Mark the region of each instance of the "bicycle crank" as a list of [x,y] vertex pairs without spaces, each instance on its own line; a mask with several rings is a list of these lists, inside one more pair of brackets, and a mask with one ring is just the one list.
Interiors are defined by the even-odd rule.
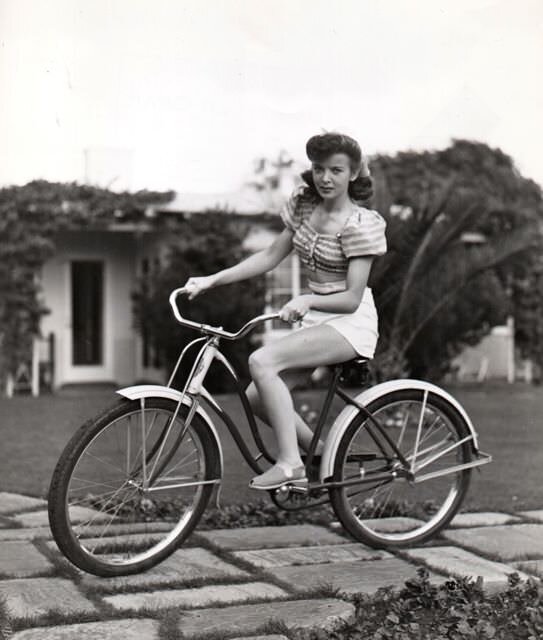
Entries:
[[292,484],[287,484],[269,492],[272,500],[275,505],[284,510],[293,511],[315,507],[329,502],[328,497],[325,499],[319,499],[321,492],[315,495],[316,491],[310,491],[307,485],[303,486]]

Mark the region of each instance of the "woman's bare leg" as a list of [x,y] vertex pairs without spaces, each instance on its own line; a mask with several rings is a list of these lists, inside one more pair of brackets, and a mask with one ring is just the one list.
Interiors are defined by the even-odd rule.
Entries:
[[[298,443],[304,451],[308,451],[313,437],[313,431],[298,413],[294,413],[296,431]],[[270,427],[269,420],[262,406],[255,384],[251,382],[246,391],[247,396],[252,408],[254,414]],[[284,372],[281,376],[281,378],[291,393],[295,386],[309,377],[309,372],[302,373],[294,372]],[[321,440],[317,446],[316,453],[320,454],[324,445]]]
[[249,359],[249,368],[264,411],[277,437],[278,451],[277,464],[287,468],[294,468],[302,465],[297,442],[295,413],[289,389],[281,378],[280,373],[292,369],[304,369],[346,361],[356,356],[355,350],[345,338],[334,329],[325,325],[320,325],[294,332],[263,347],[252,353]]

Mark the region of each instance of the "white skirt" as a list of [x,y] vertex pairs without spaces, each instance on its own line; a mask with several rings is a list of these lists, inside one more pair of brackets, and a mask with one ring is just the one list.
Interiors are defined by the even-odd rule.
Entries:
[[360,356],[372,358],[374,354],[378,338],[378,318],[371,289],[366,286],[360,305],[352,314],[339,314],[311,309],[302,319],[300,328],[307,328],[325,323],[333,328],[346,338]]

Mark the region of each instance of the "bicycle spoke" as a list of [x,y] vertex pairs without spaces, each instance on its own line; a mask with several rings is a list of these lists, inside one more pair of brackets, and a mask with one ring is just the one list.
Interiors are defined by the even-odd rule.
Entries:
[[[93,487],[105,487],[110,488],[114,491],[117,489],[111,485],[107,484],[103,481],[97,482],[89,482],[81,478],[77,478],[74,476],[71,478],[80,482],[87,482],[87,484],[79,485],[77,488],[78,492],[87,489],[87,490]],[[99,495],[107,495],[108,491],[104,493]]]
[[85,521],[85,530],[95,522],[98,517],[107,512],[105,508],[119,494],[126,485],[124,485],[121,487],[109,497],[105,504],[103,508],[94,515],[89,520]]
[[[120,503],[114,512],[114,513],[108,524],[106,526],[103,532],[98,536],[96,537],[100,538],[103,538],[106,534],[108,530],[109,530],[114,519],[122,507],[123,503]],[[98,543],[93,547],[92,551],[94,552],[98,545]],[[132,494],[131,498],[134,494]],[[126,504],[126,500],[125,502],[124,504]]]
[[[375,430],[368,428],[369,422],[361,416],[344,435],[339,445],[342,467],[337,460],[334,469],[334,480],[346,480],[361,475],[361,484],[331,490],[332,504],[344,526],[358,539],[372,545],[402,545],[412,541],[423,541],[449,521],[456,511],[467,488],[469,473],[461,462],[470,459],[469,430],[456,411],[441,397],[437,402],[430,392],[425,392],[423,398],[419,389],[391,391],[375,401],[371,412],[400,453],[400,457]],[[348,463],[358,456],[360,465]],[[375,453],[365,457],[360,452]],[[417,482],[419,475],[424,482]],[[450,468],[452,473],[445,473]]]
[[[173,551],[190,533],[210,497],[220,472],[218,452],[213,436],[200,416],[194,412],[192,424],[188,427],[185,419],[192,408],[164,399],[146,399],[145,403],[121,401],[118,407],[104,413],[105,418],[82,429],[82,440],[70,445],[75,448],[57,467],[50,497],[52,531],[58,546],[72,562],[82,569],[104,576],[121,575],[150,567]],[[144,476],[158,486],[145,487]],[[149,475],[154,468],[154,477]]]
[[120,472],[122,476],[126,476],[122,468],[118,466],[116,466],[109,462],[98,457],[87,451],[85,455],[92,458],[98,462],[104,465],[112,468],[116,471]]
[[172,467],[168,468],[168,473],[170,473],[181,467],[187,466],[188,464],[197,463],[197,458],[192,452],[188,454],[187,454],[186,458],[188,458],[192,456],[192,459],[187,461],[185,460],[180,461]]

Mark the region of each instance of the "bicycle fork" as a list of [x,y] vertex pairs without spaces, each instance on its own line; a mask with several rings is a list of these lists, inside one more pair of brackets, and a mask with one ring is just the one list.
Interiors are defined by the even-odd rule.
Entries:
[[[155,446],[149,455],[147,451],[147,437],[153,428],[155,417],[147,430],[145,420],[145,398],[140,398],[141,431],[142,445],[142,491],[146,493],[170,488],[174,488],[179,485],[153,486],[157,479],[167,467],[177,451],[187,432],[199,406],[198,398],[202,388],[202,383],[217,352],[217,338],[210,338],[201,349],[195,361],[175,410],[164,429],[159,439],[160,443],[157,451]],[[164,449],[184,401],[187,396],[191,399],[189,410],[181,430],[163,458]],[[202,480],[193,484],[207,484],[220,482],[220,480],[212,480],[208,481]],[[153,457],[155,457],[151,470],[149,464]],[[185,481],[182,486],[189,486]]]

